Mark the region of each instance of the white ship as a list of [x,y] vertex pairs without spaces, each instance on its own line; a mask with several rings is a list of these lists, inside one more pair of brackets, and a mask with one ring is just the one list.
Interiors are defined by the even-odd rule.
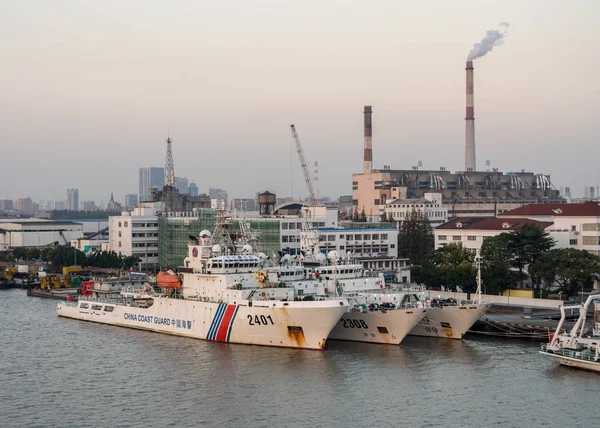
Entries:
[[385,285],[383,277],[370,277],[364,275],[364,269],[361,264],[337,264],[337,252],[332,251],[327,257],[319,253],[316,258],[320,263],[324,263],[328,257],[334,264],[326,265],[288,265],[291,259],[288,255],[282,258],[283,265],[268,269],[276,274],[281,283],[294,288],[298,299],[315,299],[332,298],[329,296],[342,296],[348,299],[351,306],[342,316],[330,334],[329,339],[398,345],[426,313],[435,311],[426,308],[420,303],[412,304],[405,299],[380,305],[369,303],[364,295],[358,292],[366,290],[383,289]]
[[[564,365],[593,371],[600,372],[600,294],[591,294],[583,305],[561,306],[561,319],[554,334],[552,335],[550,342],[546,344],[542,344],[540,353],[557,359],[560,364]],[[579,316],[572,330],[568,333],[561,332],[566,316],[566,310],[579,310]],[[592,302],[594,303],[594,318],[591,328],[588,330],[585,325],[588,309]]]
[[294,301],[294,288],[276,287],[269,286],[277,280],[262,270],[263,258],[252,253],[252,246],[244,245],[245,254],[227,254],[208,231],[203,231],[198,239],[188,246],[188,256],[185,260],[185,266],[179,269],[179,277],[163,275],[163,286],[168,287],[169,295],[132,295],[115,299],[81,298],[77,304],[60,303],[56,309],[59,316],[206,340],[246,344],[313,349],[322,349],[331,331],[348,307],[348,301],[342,298],[313,301]]
[[409,335],[457,339],[462,339],[466,333],[473,325],[478,320],[481,315],[485,314],[491,305],[477,301],[469,302],[460,302],[449,299],[443,300],[434,299],[432,300],[425,300],[423,292],[392,292],[384,294],[379,293],[368,294],[366,299],[370,302],[384,303],[409,296],[411,302],[422,302],[424,306],[429,310],[410,331]]

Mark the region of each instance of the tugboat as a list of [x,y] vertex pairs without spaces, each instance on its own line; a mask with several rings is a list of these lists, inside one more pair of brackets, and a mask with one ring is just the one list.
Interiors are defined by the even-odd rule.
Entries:
[[[550,342],[541,345],[540,353],[557,359],[560,364],[592,371],[600,372],[600,294],[596,293],[589,296],[584,304],[566,306],[562,305],[560,308],[561,312],[561,318],[554,334],[550,334]],[[571,331],[567,333],[562,331],[562,327],[566,317],[567,310],[579,310],[579,316]],[[588,309],[593,302],[594,304],[594,317],[592,325],[590,329],[586,329],[585,323]]]
[[294,289],[278,286],[276,275],[270,275],[263,269],[265,256],[255,254],[251,245],[233,245],[225,227],[217,225],[214,234],[204,231],[188,245],[188,254],[177,274],[170,272],[161,274],[156,278],[164,293],[144,296],[142,305],[139,298],[122,294],[119,298],[104,299],[82,297],[77,304],[59,303],[57,310],[59,316],[206,340],[235,343],[320,350],[324,347],[329,334],[349,306],[348,301],[342,298],[313,301],[298,301],[294,299]]

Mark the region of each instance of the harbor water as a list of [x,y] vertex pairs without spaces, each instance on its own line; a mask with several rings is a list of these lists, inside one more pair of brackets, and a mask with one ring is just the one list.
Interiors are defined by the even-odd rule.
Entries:
[[25,290],[0,290],[1,307],[0,316],[0,427],[55,427],[109,426],[132,427],[166,426],[179,427],[214,426],[272,427],[295,426],[495,426],[522,427],[543,426],[598,426],[597,399],[600,393],[600,375],[560,366],[553,360],[539,355],[537,342],[468,336],[464,341],[409,337],[399,346],[375,345],[330,341],[324,352],[214,343],[56,317],[56,301],[25,296]]

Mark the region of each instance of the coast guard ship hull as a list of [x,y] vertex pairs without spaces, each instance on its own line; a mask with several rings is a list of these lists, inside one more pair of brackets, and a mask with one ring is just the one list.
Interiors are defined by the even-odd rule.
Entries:
[[60,302],[56,310],[59,316],[88,321],[212,341],[257,345],[311,349],[323,349],[329,334],[347,308],[347,304],[343,300],[335,301],[318,301],[309,307],[305,304],[300,305],[296,302],[268,301],[257,301],[250,305],[218,303],[157,297],[149,308],[81,299],[75,307]]

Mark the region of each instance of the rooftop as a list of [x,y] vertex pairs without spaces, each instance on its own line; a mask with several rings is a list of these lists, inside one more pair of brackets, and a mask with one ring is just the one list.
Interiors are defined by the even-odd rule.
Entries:
[[529,219],[511,218],[477,217],[465,217],[461,218],[458,218],[437,227],[436,229],[442,229],[446,230],[453,229],[484,230],[499,230],[514,231],[522,228],[527,224],[533,225],[543,229],[553,225],[553,222],[543,222]]
[[582,203],[569,203],[561,204],[557,203],[545,204],[531,204],[499,214],[499,217],[522,216],[576,216],[586,217],[589,216],[600,216],[600,203],[589,201]]

